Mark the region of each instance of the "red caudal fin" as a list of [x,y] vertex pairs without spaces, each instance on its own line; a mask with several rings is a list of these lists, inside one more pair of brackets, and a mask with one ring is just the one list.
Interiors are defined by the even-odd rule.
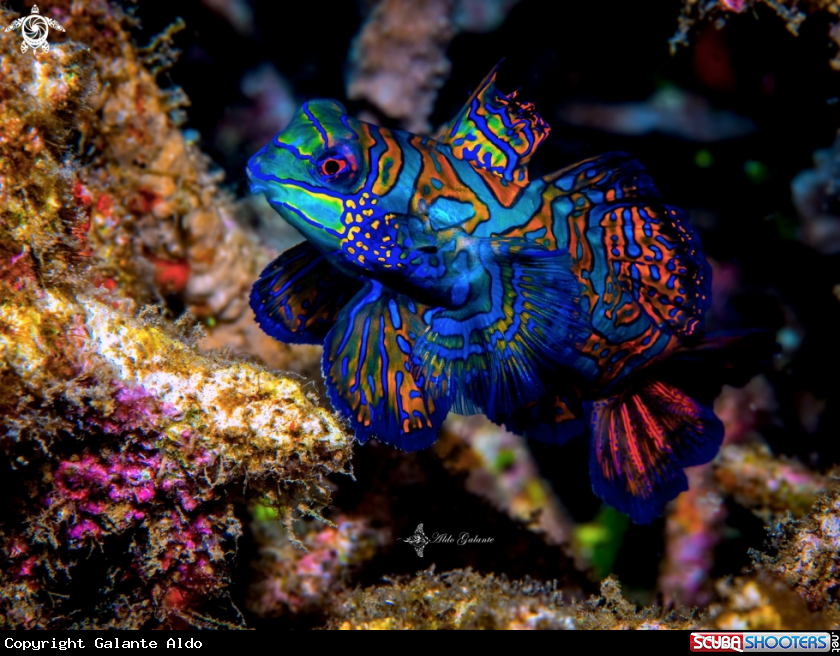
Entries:
[[594,492],[611,506],[629,515],[635,523],[649,523],[662,514],[665,504],[688,488],[684,467],[706,463],[714,457],[722,441],[724,428],[709,406],[696,401],[675,387],[657,380],[643,379],[636,385],[619,394],[593,403],[591,416],[592,438],[590,473]]

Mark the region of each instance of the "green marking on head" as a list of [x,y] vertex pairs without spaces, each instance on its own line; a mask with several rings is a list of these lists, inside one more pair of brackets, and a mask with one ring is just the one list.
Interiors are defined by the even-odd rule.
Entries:
[[252,193],[262,192],[278,213],[322,251],[336,250],[345,229],[342,220],[346,200],[355,195],[359,180],[363,179],[365,167],[357,133],[347,125],[345,108],[339,103],[326,100],[315,100],[304,104],[295,114],[288,126],[265,147],[250,159],[247,167]]

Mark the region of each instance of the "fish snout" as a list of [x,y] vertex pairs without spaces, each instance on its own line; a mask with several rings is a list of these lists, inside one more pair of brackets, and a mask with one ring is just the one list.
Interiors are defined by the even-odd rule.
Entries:
[[264,168],[267,158],[267,147],[265,147],[250,157],[246,166],[246,173],[248,177],[251,193],[257,194],[268,191],[267,182],[264,178]]

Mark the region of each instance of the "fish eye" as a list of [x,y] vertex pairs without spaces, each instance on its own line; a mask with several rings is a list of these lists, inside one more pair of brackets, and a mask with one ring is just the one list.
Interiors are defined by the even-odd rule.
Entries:
[[317,171],[321,178],[326,182],[332,182],[340,180],[353,171],[355,167],[352,164],[343,154],[335,153],[330,153],[321,157],[317,163]]

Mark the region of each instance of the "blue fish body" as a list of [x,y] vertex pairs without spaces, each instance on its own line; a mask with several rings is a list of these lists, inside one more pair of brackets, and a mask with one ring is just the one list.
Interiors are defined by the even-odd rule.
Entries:
[[[596,157],[535,181],[529,179],[527,163],[550,130],[531,105],[495,89],[495,69],[481,84],[461,112],[435,139],[380,128],[348,117],[340,103],[313,100],[301,107],[288,127],[248,162],[252,191],[263,192],[278,213],[308,239],[283,254],[265,270],[253,288],[251,303],[262,329],[283,342],[324,344],[323,369],[331,402],[363,442],[372,437],[410,451],[431,445],[447,412],[486,414],[491,420],[538,439],[560,443],[588,431],[591,437],[590,472],[596,494],[641,523],[660,515],[666,502],[688,487],[683,468],[714,458],[723,436],[723,427],[710,408],[710,393],[690,395],[680,388],[680,362],[701,361],[725,374],[732,350],[747,352],[748,369],[771,353],[766,341],[751,334],[704,339],[702,325],[710,299],[711,274],[699,241],[679,209],[663,203],[645,170],[633,157],[618,153]],[[728,381],[722,374],[712,388]]]

